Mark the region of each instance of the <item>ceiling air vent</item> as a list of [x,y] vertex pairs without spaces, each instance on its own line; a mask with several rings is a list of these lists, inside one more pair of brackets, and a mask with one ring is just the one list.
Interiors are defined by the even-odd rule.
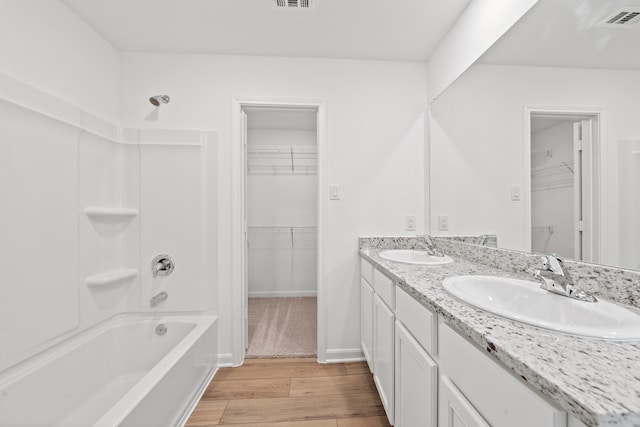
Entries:
[[640,22],[640,7],[626,7],[611,15],[601,22],[598,26],[602,27],[617,28],[628,28],[634,26]]
[[293,10],[298,9],[309,9],[311,6],[312,0],[275,0],[276,7],[279,8],[289,9]]

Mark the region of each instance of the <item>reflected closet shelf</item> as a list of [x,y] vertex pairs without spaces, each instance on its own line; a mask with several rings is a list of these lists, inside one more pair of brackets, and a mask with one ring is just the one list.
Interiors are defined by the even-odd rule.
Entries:
[[118,285],[130,280],[134,279],[138,274],[138,270],[134,269],[122,269],[120,270],[115,270],[104,273],[99,274],[88,277],[85,281],[86,285],[92,287],[105,287]]
[[103,223],[116,223],[129,221],[138,215],[138,210],[133,208],[119,208],[97,207],[87,207],[85,210],[85,214],[93,221]]

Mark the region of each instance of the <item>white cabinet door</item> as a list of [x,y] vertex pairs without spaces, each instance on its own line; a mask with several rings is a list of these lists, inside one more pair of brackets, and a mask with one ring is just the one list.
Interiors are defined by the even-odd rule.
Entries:
[[376,293],[373,298],[374,302],[374,340],[373,345],[374,381],[378,390],[380,397],[390,423],[394,425],[394,325],[395,319],[393,313],[379,296]]
[[400,322],[396,320],[395,374],[395,427],[437,427],[437,366],[425,351],[403,326]]
[[567,416],[565,411],[557,407],[531,388],[521,379],[513,375],[502,365],[488,355],[486,351],[482,351],[448,324],[440,323],[438,333],[439,370],[441,375],[445,375],[454,383],[457,388],[490,425],[494,427],[566,427]]
[[373,301],[374,293],[373,289],[365,279],[361,276],[361,347],[369,367],[373,373],[373,361],[372,357],[373,345]]
[[440,380],[439,399],[439,427],[491,427],[478,413],[451,381],[446,376],[442,376]]

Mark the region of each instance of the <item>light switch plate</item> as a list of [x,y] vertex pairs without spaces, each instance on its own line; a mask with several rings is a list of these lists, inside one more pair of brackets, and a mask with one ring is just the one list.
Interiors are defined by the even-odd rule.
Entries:
[[511,200],[514,201],[520,201],[521,199],[521,187],[516,185],[512,186],[511,187]]
[[340,185],[332,184],[330,186],[330,200],[340,200]]

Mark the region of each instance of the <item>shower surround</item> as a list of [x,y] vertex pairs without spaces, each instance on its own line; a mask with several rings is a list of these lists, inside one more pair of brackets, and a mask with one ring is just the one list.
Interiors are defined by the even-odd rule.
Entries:
[[[107,328],[123,316],[153,316],[154,321],[175,312],[189,315],[195,324],[206,317],[211,326],[200,330],[204,341],[215,344],[213,348],[192,356],[209,367],[199,373],[201,381],[212,374],[217,362],[215,317],[217,309],[213,258],[216,214],[209,212],[216,190],[215,165],[216,133],[203,131],[123,129],[80,108],[0,72],[0,114],[3,118],[0,134],[6,143],[0,166],[2,175],[0,195],[8,208],[0,210],[0,221],[3,225],[3,266],[6,297],[0,301],[1,322],[12,327],[0,328],[0,407],[17,407],[31,399],[31,389],[49,390],[88,377],[79,370],[72,370],[64,381],[54,381],[55,375],[26,375],[42,371],[42,366],[79,366],[88,361],[79,353],[67,350],[89,348],[79,344],[92,331]],[[164,374],[154,370],[163,358],[187,342],[169,328],[161,351],[152,345],[142,353],[149,355],[138,362],[128,351],[111,355],[110,360],[132,363],[165,379],[178,364],[166,362]],[[160,253],[170,253],[176,260],[176,271],[170,276],[153,278],[150,261]],[[127,340],[127,334],[109,332],[105,337],[92,340],[90,353],[103,354]],[[124,374],[103,363],[91,367],[107,389]],[[11,425],[30,414],[0,410],[0,425]],[[154,308],[150,307],[150,297],[165,291],[169,297]],[[141,375],[132,377],[132,387],[148,380]],[[198,390],[190,390],[187,398],[196,399]],[[53,416],[45,420],[46,425],[61,420]],[[175,403],[173,409],[184,411],[184,403]],[[107,413],[109,409],[100,404],[97,411]],[[91,401],[92,395],[83,392],[82,398]],[[119,405],[116,394],[112,394],[113,405]],[[93,382],[97,391],[104,388]]]

